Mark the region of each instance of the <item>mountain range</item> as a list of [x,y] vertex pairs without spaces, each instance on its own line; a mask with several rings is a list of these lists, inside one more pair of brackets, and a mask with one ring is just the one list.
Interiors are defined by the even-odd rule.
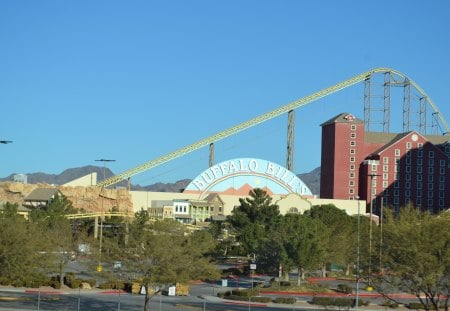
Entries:
[[[61,185],[73,180],[94,172],[98,173],[97,174],[98,181],[114,176],[114,173],[108,168],[90,165],[76,168],[70,168],[65,170],[60,174],[48,174],[40,172],[27,174],[27,182],[31,184],[44,183],[57,185]],[[145,186],[131,184],[130,186],[131,190],[140,191],[167,192],[182,192],[191,181],[191,179],[183,179],[172,183],[164,183],[160,182]],[[309,187],[313,194],[319,195],[320,191],[320,166],[310,172],[296,175]],[[0,178],[0,181],[13,181],[14,174],[12,174],[7,177]],[[127,181],[123,181],[115,185],[118,187],[127,187]]]

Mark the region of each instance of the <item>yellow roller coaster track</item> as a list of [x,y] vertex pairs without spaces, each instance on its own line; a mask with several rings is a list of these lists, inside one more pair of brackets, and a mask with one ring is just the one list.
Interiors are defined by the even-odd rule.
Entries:
[[135,213],[115,212],[90,212],[88,213],[83,213],[71,214],[65,215],[66,218],[71,219],[96,218],[94,217],[135,217]]
[[274,110],[249,120],[238,125],[201,140],[138,166],[112,177],[99,182],[97,186],[102,187],[106,187],[117,183],[130,177],[155,167],[179,157],[233,135],[237,133],[291,111],[346,88],[352,86],[369,78],[374,74],[383,73],[392,73],[408,80],[411,85],[426,99],[439,119],[446,133],[450,132],[447,124],[437,107],[428,95],[411,79],[402,73],[396,70],[388,68],[375,68],[327,88],[280,107]]

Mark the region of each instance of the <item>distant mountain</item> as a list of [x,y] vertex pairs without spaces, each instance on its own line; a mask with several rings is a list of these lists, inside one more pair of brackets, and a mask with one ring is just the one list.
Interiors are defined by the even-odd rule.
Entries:
[[320,192],[320,176],[321,168],[319,167],[315,169],[308,173],[298,174],[297,176],[306,184],[313,194],[319,196]]
[[[108,168],[89,165],[87,166],[76,168],[71,168],[64,171],[60,175],[41,173],[42,172],[34,173],[30,173],[26,174],[28,183],[32,184],[43,183],[58,185],[61,185],[73,180],[89,174],[95,172],[97,173],[98,182],[104,179],[103,177],[108,178],[114,176],[113,172]],[[140,191],[167,192],[182,192],[192,180],[190,179],[185,179],[172,183],[163,183],[159,182],[154,184],[145,186],[137,185],[130,185],[131,190]],[[320,192],[320,167],[308,173],[300,174],[297,175],[309,188],[313,193],[318,195]],[[0,178],[0,181],[13,181],[13,174],[5,178]],[[118,187],[127,187],[127,181],[123,181],[115,185]]]

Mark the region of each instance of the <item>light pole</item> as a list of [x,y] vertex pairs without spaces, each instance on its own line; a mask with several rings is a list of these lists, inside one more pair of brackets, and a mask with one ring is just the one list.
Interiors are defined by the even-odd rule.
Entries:
[[355,304],[355,308],[359,308],[359,284],[360,256],[360,205],[359,196],[354,197],[358,200],[358,210],[357,229],[357,253],[356,272],[356,287]]
[[371,266],[372,246],[372,225],[373,205],[373,196],[372,192],[373,184],[374,177],[381,176],[378,174],[368,174],[369,177],[370,175],[370,185],[369,189],[370,193],[370,213],[369,220],[370,218],[369,227],[369,258],[368,275],[369,285],[370,287],[371,273]]
[[[103,221],[104,215],[103,217],[104,207],[104,200],[102,195],[101,194],[103,187],[102,187],[100,191],[101,199],[101,209],[100,228],[100,232],[99,251],[99,259],[97,269],[98,273],[102,271],[101,259],[102,253],[102,246],[103,226]],[[103,162],[103,181],[106,177],[105,175],[106,171],[106,162],[115,162],[115,160],[111,159],[105,159],[101,158],[103,159],[94,160],[98,162]]]

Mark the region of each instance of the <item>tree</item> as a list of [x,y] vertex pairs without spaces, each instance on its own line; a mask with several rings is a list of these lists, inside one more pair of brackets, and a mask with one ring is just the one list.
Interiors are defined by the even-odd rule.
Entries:
[[288,214],[284,216],[282,228],[284,238],[283,247],[286,253],[287,257],[283,264],[287,271],[289,271],[295,267],[298,269],[297,285],[300,285],[302,277],[304,279],[304,271],[307,269],[315,269],[323,259],[325,248],[325,246],[321,244],[319,232],[324,232],[325,228],[321,222],[304,215],[298,214]]
[[[143,276],[143,285],[146,289],[146,293],[144,305],[144,311],[148,310],[150,301],[155,292],[160,291],[163,287],[171,284],[182,283],[194,279],[215,278],[219,276],[218,271],[209,259],[208,254],[214,250],[215,242],[211,235],[206,232],[200,232],[188,233],[183,225],[174,220],[167,220],[143,223],[143,219],[147,219],[145,213],[140,213],[131,226],[131,232],[129,245],[133,250],[133,258],[134,264],[142,270]],[[128,263],[132,264],[131,259]]]
[[241,245],[245,255],[251,257],[257,257],[259,262],[258,267],[267,272],[272,272],[278,269],[281,252],[280,233],[280,228],[282,217],[276,204],[272,204],[272,198],[262,189],[256,188],[251,190],[248,197],[239,199],[240,205],[233,209],[232,214],[227,217],[228,222],[234,230],[237,242]]
[[426,310],[438,310],[439,304],[443,303],[448,311],[448,300],[450,281],[450,216],[448,212],[444,212],[439,215],[434,215],[412,207],[404,207],[397,216],[392,211],[387,213],[383,231],[384,246],[383,253],[383,261],[388,270],[377,278],[375,283],[377,290],[383,293],[389,293],[398,289],[415,295]]
[[66,215],[75,213],[77,211],[73,206],[71,201],[63,195],[56,195],[53,201],[49,204],[38,209],[34,209],[30,214],[30,218],[33,223],[41,226],[46,238],[50,244],[51,252],[47,255],[49,259],[54,259],[57,263],[60,280],[60,284],[64,285],[64,276],[63,274],[64,268],[71,256],[71,254],[76,247],[74,237],[76,235],[74,230],[73,230],[71,221],[67,219]]
[[18,214],[18,204],[5,203],[3,212],[0,215],[0,283],[10,285],[23,286],[32,281],[41,282],[48,266],[47,254],[49,249],[47,242],[48,241],[40,227],[26,220],[23,216]]
[[326,204],[328,205],[314,206],[309,210],[304,213],[313,219],[317,219],[325,225],[326,230],[318,233],[324,246],[324,260],[322,264],[322,273],[325,277],[326,269],[326,264],[336,263],[347,267],[347,275],[349,272],[349,264],[354,262],[355,238],[355,232],[354,219],[343,210],[339,209],[334,204]]

